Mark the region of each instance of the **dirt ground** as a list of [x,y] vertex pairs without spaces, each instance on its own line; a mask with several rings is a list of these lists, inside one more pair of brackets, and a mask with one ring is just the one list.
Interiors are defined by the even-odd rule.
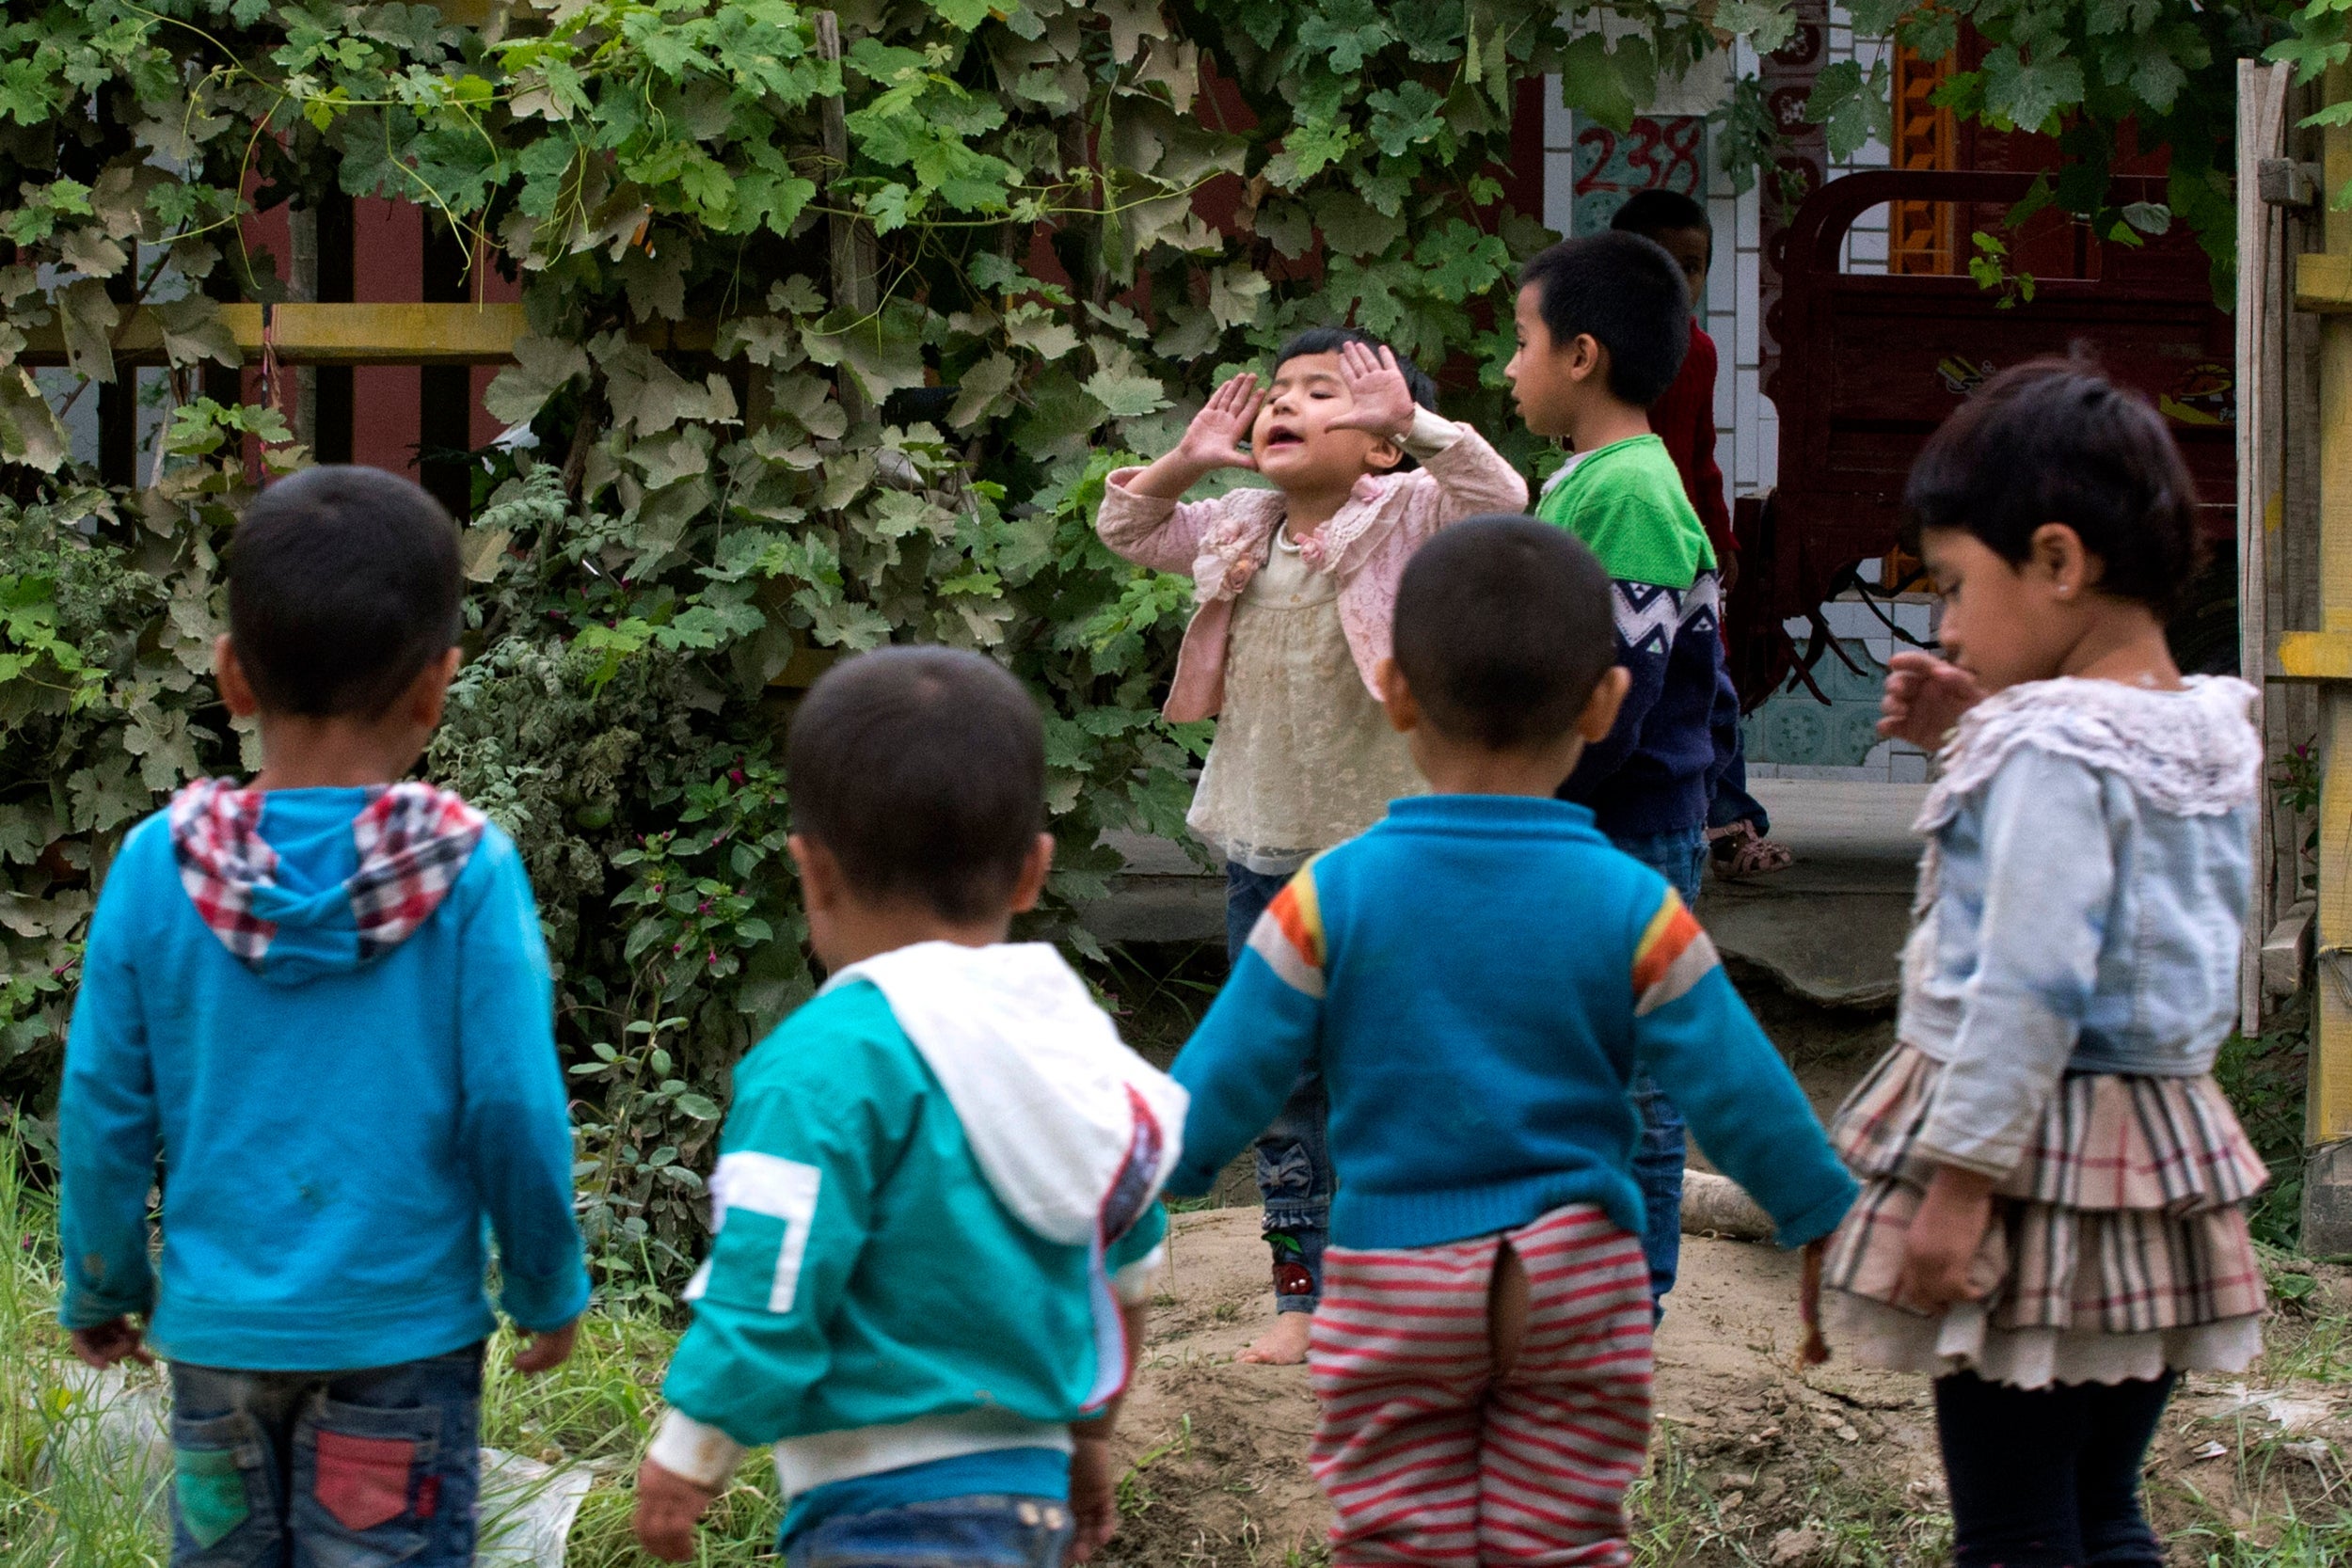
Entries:
[[[1691,1236],[1659,1340],[1653,1470],[1629,1505],[1638,1553],[1646,1562],[1827,1568],[1834,1564],[1924,1565],[1947,1560],[1948,1530],[1927,1386],[1920,1380],[1834,1361],[1802,1373],[1795,1369],[1797,1276],[1794,1258],[1766,1246]],[[1170,1271],[1120,1439],[1134,1471],[1123,1488],[1124,1525],[1108,1561],[1207,1568],[1318,1563],[1327,1514],[1305,1465],[1314,1412],[1304,1369],[1242,1365],[1234,1355],[1262,1330],[1270,1309],[1265,1259],[1252,1210],[1223,1209],[1176,1216]],[[2247,1379],[2194,1379],[2176,1401],[2152,1460],[2149,1495],[2177,1568],[2237,1560],[2233,1532],[2268,1546],[2340,1522],[2352,1413],[2352,1275],[2320,1270],[2319,1297],[2278,1320],[2272,1356]]]
[[[1628,1501],[1637,1560],[1645,1564],[1773,1568],[1921,1568],[1948,1560],[1949,1529],[1926,1383],[1838,1361],[1800,1373],[1796,1259],[1765,1245],[1686,1236],[1680,1279],[1659,1336],[1653,1467]],[[1175,1216],[1168,1277],[1119,1441],[1132,1470],[1122,1488],[1123,1527],[1105,1561],[1167,1568],[1286,1568],[1321,1563],[1327,1513],[1304,1463],[1314,1417],[1305,1369],[1243,1365],[1234,1358],[1271,1317],[1268,1268],[1247,1170],[1236,1168],[1219,1189],[1229,1206]],[[2308,1292],[2273,1320],[2270,1356],[2245,1378],[2192,1378],[2176,1400],[2152,1457],[2147,1494],[2177,1568],[2250,1568],[2352,1560],[2352,1272],[2280,1260]],[[1888,1042],[1886,1016],[1818,1009],[1746,983],[1741,986],[1825,1117]]]

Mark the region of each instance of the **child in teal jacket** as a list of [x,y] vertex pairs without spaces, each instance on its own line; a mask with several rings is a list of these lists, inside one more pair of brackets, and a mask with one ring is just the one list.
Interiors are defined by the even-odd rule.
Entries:
[[739,1065],[712,1182],[713,1247],[687,1293],[695,1310],[663,1388],[670,1407],[639,1481],[638,1536],[649,1551],[676,1561],[691,1554],[691,1524],[751,1446],[771,1444],[789,1506],[781,1534],[788,1562],[910,1560],[1052,1567],[1101,1545],[1116,1522],[1106,1437],[1132,1365],[1167,1223],[1156,1196],[1179,1148],[1185,1097],[1123,1045],[1082,982],[1050,945],[1004,942],[1010,916],[1034,906],[1048,870],[1041,723],[1019,682],[979,655],[908,647],[865,655],[826,675],[794,718],[788,750],[799,863],[814,944],[832,979]]

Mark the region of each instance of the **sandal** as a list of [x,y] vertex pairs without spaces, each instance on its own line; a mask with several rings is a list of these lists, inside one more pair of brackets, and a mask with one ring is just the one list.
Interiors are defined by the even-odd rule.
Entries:
[[1713,863],[1719,879],[1740,880],[1781,871],[1794,863],[1794,854],[1787,846],[1760,835],[1753,822],[1744,820],[1708,832]]

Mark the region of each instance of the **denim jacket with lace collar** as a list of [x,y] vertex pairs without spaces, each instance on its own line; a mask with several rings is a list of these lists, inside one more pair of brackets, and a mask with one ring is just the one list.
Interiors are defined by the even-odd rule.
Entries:
[[2241,936],[2251,893],[2251,845],[2262,744],[2248,714],[2255,693],[2236,679],[2190,677],[2185,690],[2165,692],[2100,680],[2060,679],[2011,687],[1971,710],[1939,759],[1943,770],[1915,827],[1928,835],[1915,929],[1905,948],[1899,1039],[1947,1065],[1916,1148],[1930,1158],[2001,1177],[2010,1168],[2060,1076],[2069,1073],[2203,1075],[2236,1020]]

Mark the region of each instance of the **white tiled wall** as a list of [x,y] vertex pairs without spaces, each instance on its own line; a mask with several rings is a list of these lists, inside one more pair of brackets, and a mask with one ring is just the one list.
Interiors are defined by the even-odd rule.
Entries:
[[[1724,472],[1727,500],[1770,487],[1777,482],[1778,435],[1776,412],[1760,388],[1759,326],[1761,189],[1736,195],[1709,142],[1708,204],[1717,238],[1716,259],[1709,279],[1705,325],[1717,341],[1723,371],[1717,385],[1718,461]],[[1547,82],[1545,222],[1565,234],[1572,204],[1574,115],[1560,104],[1557,77]],[[1850,233],[1844,265],[1851,272],[1883,272],[1887,261],[1887,214],[1882,207],[1864,214]],[[1833,8],[1827,60],[1857,59],[1867,74],[1891,46],[1882,40],[1856,40],[1843,7]],[[1743,43],[1693,73],[1693,79],[1711,70],[1727,82],[1733,74],[1754,75],[1757,63],[1753,52]],[[1833,175],[1888,166],[1890,150],[1874,139],[1833,167]],[[1685,85],[1684,95],[1694,95],[1695,81]]]

